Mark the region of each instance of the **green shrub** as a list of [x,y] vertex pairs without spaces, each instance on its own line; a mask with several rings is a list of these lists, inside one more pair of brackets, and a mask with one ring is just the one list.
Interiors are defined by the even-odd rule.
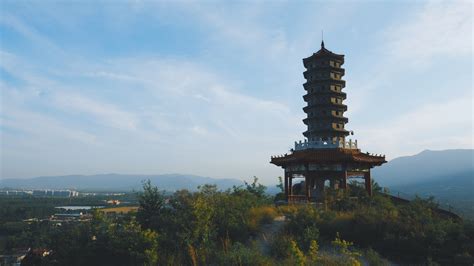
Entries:
[[381,257],[377,252],[370,248],[364,252],[364,258],[366,262],[367,262],[369,266],[387,266],[391,264],[386,260]]
[[272,260],[268,258],[259,252],[257,247],[253,245],[248,247],[236,241],[227,251],[223,251],[217,254],[216,259],[216,264],[219,265],[273,265]]

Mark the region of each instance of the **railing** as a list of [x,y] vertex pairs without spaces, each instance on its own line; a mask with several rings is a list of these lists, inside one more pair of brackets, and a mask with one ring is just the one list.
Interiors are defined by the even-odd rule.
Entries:
[[289,203],[302,202],[307,202],[308,200],[308,198],[304,195],[288,195],[288,201]]
[[316,140],[310,141],[306,140],[303,142],[304,141],[295,142],[295,146],[294,151],[309,149],[313,148],[317,149],[328,148],[335,148],[354,149],[358,149],[357,140],[353,141],[352,140],[346,141],[332,141]]

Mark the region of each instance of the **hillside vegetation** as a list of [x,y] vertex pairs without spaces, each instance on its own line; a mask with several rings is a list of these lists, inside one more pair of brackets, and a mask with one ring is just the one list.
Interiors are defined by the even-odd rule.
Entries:
[[[474,227],[472,223],[440,216],[434,210],[436,204],[431,200],[414,199],[410,204],[397,205],[381,193],[369,198],[363,189],[351,187],[350,191],[327,191],[325,203],[317,205],[289,205],[274,207],[272,198],[264,193],[265,187],[255,182],[221,192],[211,185],[201,186],[197,192],[179,191],[168,197],[150,183],[145,184],[139,196],[139,210],[123,216],[106,216],[100,212],[95,212],[92,222],[65,224],[59,227],[43,223],[33,223],[21,233],[8,238],[7,249],[22,246],[52,249],[51,255],[40,258],[30,255],[26,261],[39,261],[45,265],[360,265],[364,263],[371,265],[387,265],[388,261],[406,264],[472,265],[474,261]],[[275,218],[283,222],[273,234],[269,246],[262,246],[261,233],[275,223]]]

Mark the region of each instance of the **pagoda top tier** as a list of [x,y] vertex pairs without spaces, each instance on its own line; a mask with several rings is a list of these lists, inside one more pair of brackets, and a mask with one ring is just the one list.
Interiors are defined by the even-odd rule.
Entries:
[[314,59],[325,58],[333,58],[340,61],[341,63],[341,65],[344,61],[344,55],[340,54],[333,53],[333,52],[329,50],[324,47],[324,41],[322,41],[321,44],[321,49],[310,56],[306,58],[303,59],[304,66],[307,67],[309,62],[313,61]]

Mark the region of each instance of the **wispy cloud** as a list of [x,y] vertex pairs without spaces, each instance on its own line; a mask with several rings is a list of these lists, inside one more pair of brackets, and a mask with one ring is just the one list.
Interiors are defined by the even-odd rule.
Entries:
[[[403,20],[398,20],[379,32],[377,46],[372,52],[368,61],[373,63],[355,76],[351,87],[357,88],[357,92],[349,93],[349,114],[356,117],[358,121],[354,126],[362,144],[366,144],[365,148],[380,152],[385,151],[391,158],[415,153],[425,149],[473,148],[472,110],[472,46],[472,3],[460,1],[455,2],[431,2],[423,3],[419,10],[405,15]],[[371,114],[370,110],[378,110]],[[372,118],[364,119],[364,115]]]
[[67,112],[77,112],[92,116],[102,124],[108,125],[117,129],[134,130],[137,128],[138,120],[134,114],[121,110],[112,104],[96,101],[77,94],[66,94],[61,92],[56,94],[54,98],[55,104]]
[[[43,140],[30,145],[35,149],[46,151],[60,144],[74,150],[83,150],[81,154],[110,152],[104,162],[120,158],[116,145],[121,145],[120,150],[129,149],[130,154],[139,147],[144,148],[141,153],[143,169],[148,169],[149,158],[156,157],[154,148],[146,148],[151,144],[160,145],[162,152],[157,156],[177,156],[190,148],[199,150],[180,155],[182,160],[192,162],[197,152],[208,155],[200,155],[200,166],[196,166],[195,172],[204,172],[200,168],[211,163],[226,163],[215,149],[219,147],[234,151],[234,159],[248,157],[246,145],[257,146],[267,149],[267,155],[280,149],[271,149],[272,145],[285,147],[282,141],[298,133],[286,125],[300,124],[299,120],[285,104],[265,99],[261,99],[242,93],[246,91],[216,74],[209,66],[187,60],[159,58],[115,58],[90,64],[82,62],[65,68],[50,66],[47,72],[18,54],[3,52],[3,56],[9,59],[2,62],[2,68],[22,83],[16,87],[6,84],[1,90],[5,92],[2,128],[2,138],[9,141],[11,145],[3,146],[6,155],[16,153],[15,158],[21,158],[21,152],[25,153],[23,158],[31,158],[31,149],[17,149],[23,138]],[[234,167],[216,170],[216,176],[235,176],[245,172]],[[15,172],[12,165],[4,168],[2,175]],[[68,159],[68,154],[62,154],[62,158],[54,157],[58,164]],[[54,152],[62,153],[55,147]],[[86,154],[84,161],[89,161]],[[100,144],[95,149],[93,145]]]
[[472,55],[472,3],[468,1],[455,1],[451,2],[428,2],[420,13],[415,14],[405,22],[399,25],[395,25],[386,30],[385,36],[388,45],[385,49],[406,63],[425,64],[436,58],[448,56],[453,57],[459,57]]
[[[79,145],[86,144],[96,144],[97,140],[96,136],[92,134],[77,128],[67,128],[62,122],[43,114],[33,112],[23,109],[18,109],[10,105],[2,111],[2,127],[12,130],[17,133],[2,133],[2,139],[18,138],[19,142],[23,142],[28,145],[32,145],[37,148],[36,152],[47,149],[49,145],[56,143],[61,140],[73,141]],[[5,151],[9,152],[12,149],[16,149],[16,147],[10,147]],[[8,134],[11,136],[7,138],[4,134]]]
[[454,147],[459,148],[472,148],[474,143],[472,123],[468,122],[473,120],[472,111],[472,94],[468,94],[453,100],[428,104],[410,112],[404,113],[394,119],[382,121],[376,124],[359,129],[359,133],[365,136],[362,144],[368,149],[378,152],[386,151],[391,160],[394,156],[410,155],[426,149],[449,149]]

